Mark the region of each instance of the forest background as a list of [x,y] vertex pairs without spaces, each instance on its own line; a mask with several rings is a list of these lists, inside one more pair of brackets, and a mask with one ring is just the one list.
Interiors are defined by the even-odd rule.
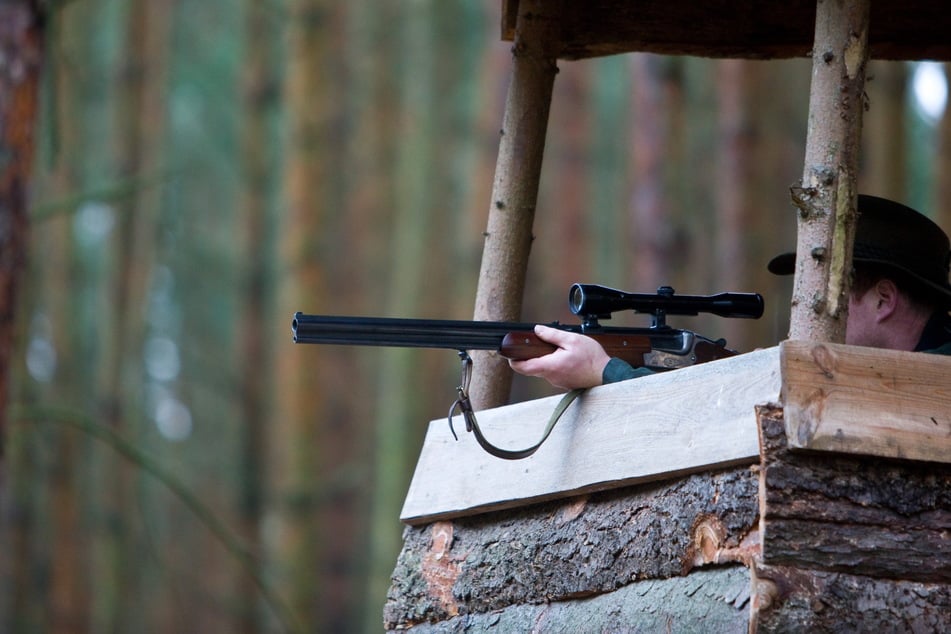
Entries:
[[[499,39],[499,0],[201,0],[74,0],[51,4],[31,200],[30,260],[20,306],[0,494],[0,630],[14,632],[375,632],[381,630],[382,607],[402,538],[398,516],[427,423],[445,415],[458,381],[458,359],[447,351],[294,346],[289,330],[292,313],[471,319],[509,71],[511,44]],[[765,274],[768,258],[794,246],[795,214],[788,193],[802,176],[811,62],[715,60],[637,54],[559,64],[522,320],[572,322],[565,297],[571,282],[593,282],[645,293],[667,283],[681,292],[758,291],[768,300],[760,321],[695,318],[675,320],[743,350],[772,345],[787,334],[790,282]],[[870,71],[860,190],[906,201],[951,228],[951,197],[945,189],[950,131],[943,113],[944,69],[938,65],[874,62]],[[512,401],[551,394],[546,384],[519,378]]]

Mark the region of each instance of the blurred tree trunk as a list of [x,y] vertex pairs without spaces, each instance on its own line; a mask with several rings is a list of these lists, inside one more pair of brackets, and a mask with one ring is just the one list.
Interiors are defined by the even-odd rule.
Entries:
[[[21,286],[27,272],[28,247],[30,243],[29,194],[32,181],[40,88],[46,42],[45,17],[41,3],[33,0],[18,0],[0,3],[0,138],[0,229],[0,492],[8,493],[8,459],[6,453],[7,432],[6,428],[14,353],[17,335],[16,326],[22,292]],[[15,547],[2,553],[3,560],[11,562],[5,572],[13,576],[9,619],[13,624],[35,623],[40,617],[33,591],[36,587],[30,557],[37,542],[35,531],[46,518],[37,517],[30,495],[33,484],[43,484],[26,477],[27,490],[18,486],[14,496],[13,523],[9,543]],[[23,462],[21,476],[38,473],[32,464]]]
[[[485,140],[496,140],[503,96],[495,89],[506,70],[494,73],[489,84],[484,82],[486,69],[496,45],[504,50],[505,46],[496,41],[498,21],[492,11],[499,12],[502,4],[453,0],[449,2],[434,2],[435,16],[433,39],[434,50],[450,50],[450,54],[434,55],[434,87],[451,87],[450,90],[434,90],[434,129],[441,134],[434,139],[432,162],[440,171],[441,187],[435,189],[433,211],[446,209],[445,213],[434,213],[433,235],[446,236],[441,240],[430,240],[434,255],[448,264],[437,272],[427,295],[428,315],[469,320],[477,284],[475,276],[469,274],[478,268],[485,222],[484,213],[496,155]],[[448,375],[453,388],[458,380],[458,360],[452,355],[432,355],[442,372],[431,379],[445,381]],[[433,400],[443,409],[444,394],[434,395]],[[488,125],[493,133],[483,134],[482,123],[490,119]]]
[[[333,3],[323,0],[290,0],[286,22],[288,47],[285,74],[286,139],[283,188],[286,207],[279,242],[283,280],[279,289],[278,315],[288,318],[306,302],[326,297],[325,246],[332,239],[324,227],[328,217],[323,196],[330,177],[329,166],[330,157],[322,148],[330,129],[329,117],[335,98],[323,66],[335,53],[328,41],[333,28]],[[274,562],[276,587],[296,616],[303,631],[320,631],[325,619],[319,599],[325,591],[319,571],[323,568],[323,547],[328,541],[316,513],[317,492],[328,483],[319,481],[320,466],[318,457],[320,420],[329,415],[326,387],[334,370],[311,349],[296,348],[278,356],[276,402],[269,440],[270,507],[267,518],[269,546]]]
[[[353,313],[379,315],[383,313],[392,271],[391,243],[394,231],[395,201],[394,163],[401,136],[399,98],[403,77],[394,69],[400,66],[401,12],[406,4],[366,0],[356,0],[348,4],[341,56],[348,88],[342,108],[347,134],[342,152],[345,161],[353,167],[340,175],[343,188],[340,208],[348,252],[335,270],[335,297]],[[377,398],[380,382],[380,349],[352,348],[347,353],[359,382],[359,389],[375,397],[347,400],[348,427],[365,475],[371,475],[376,458],[376,444],[367,440],[377,435],[377,419],[381,410]],[[378,610],[372,614],[368,611],[366,597],[371,554],[367,539],[361,534],[349,545],[362,578],[353,580],[353,585],[338,583],[339,591],[350,594],[349,606],[355,617],[353,623],[368,621],[378,623]],[[374,481],[368,476],[362,480],[364,499],[351,508],[352,513],[361,515],[358,526],[369,528]]]
[[[108,345],[116,322],[109,295],[119,286],[109,278],[114,250],[107,231],[90,230],[91,225],[110,226],[116,215],[109,204],[88,195],[62,203],[96,184],[98,168],[110,162],[103,108],[112,95],[104,91],[87,91],[91,78],[76,72],[70,61],[71,54],[89,61],[89,67],[106,75],[104,54],[91,39],[78,36],[90,32],[94,24],[105,32],[116,24],[101,19],[92,6],[77,6],[75,11],[57,10],[50,23],[55,41],[51,72],[56,72],[47,92],[49,121],[46,127],[54,152],[47,160],[56,162],[46,200],[60,203],[67,214],[46,221],[51,259],[45,262],[48,285],[59,289],[38,301],[38,311],[49,311],[57,360],[53,384],[45,400],[89,412],[101,422],[114,422],[108,407],[115,393],[109,383],[108,356],[115,350]],[[124,560],[121,549],[128,530],[124,521],[128,498],[115,495],[129,471],[120,472],[122,458],[109,452],[97,453],[87,438],[69,427],[51,426],[40,437],[54,447],[54,456],[46,466],[50,481],[50,544],[49,615],[52,629],[82,632],[119,627],[118,597],[122,593]],[[106,475],[102,486],[90,492],[84,488],[85,477],[99,469]],[[96,601],[92,600],[91,589],[96,588]]]
[[[342,281],[341,292],[350,311],[360,314],[377,314],[383,310],[379,297],[366,291],[385,279],[389,261],[386,255],[390,232],[379,229],[392,212],[391,179],[387,167],[392,156],[392,131],[395,127],[392,100],[399,78],[388,72],[388,63],[396,58],[395,44],[396,34],[388,27],[395,23],[393,3],[380,4],[372,0],[353,0],[348,7],[342,57],[345,62],[349,81],[344,110],[351,121],[343,156],[350,169],[340,176],[344,183],[343,209],[346,216],[348,242],[354,249],[350,258],[345,258],[337,271]],[[380,564],[374,562],[375,550],[369,546],[374,529],[370,517],[374,513],[373,478],[361,478],[359,501],[346,505],[353,525],[346,543],[348,560],[346,569],[336,567],[335,598],[354,632],[380,627],[380,606],[374,604]],[[376,444],[365,440],[377,436],[377,421],[381,408],[375,398],[349,399],[349,425],[359,448],[357,461],[369,473],[375,461]],[[377,395],[379,382],[379,350],[353,349],[350,355],[359,392]]]
[[[102,338],[103,373],[100,403],[103,422],[127,437],[134,438],[140,434],[136,421],[140,420],[141,403],[134,381],[141,371],[146,328],[144,312],[154,259],[154,234],[159,205],[154,188],[132,189],[130,195],[114,202],[117,230],[114,234],[115,253],[111,268],[111,300],[101,316],[112,336]],[[122,183],[129,183],[160,168],[165,130],[163,112],[171,4],[136,1],[125,4],[120,23],[125,38],[117,72],[116,105],[116,179]],[[145,612],[159,619],[163,611],[159,605],[144,600],[147,574],[140,561],[143,543],[141,534],[130,519],[136,517],[140,506],[135,493],[143,478],[140,468],[119,455],[106,454],[104,467],[110,492],[102,501],[112,516],[126,518],[118,524],[113,565],[100,561],[105,569],[112,568],[114,593],[112,609],[113,626],[121,630],[135,627]],[[77,570],[76,582],[83,585],[86,575]]]
[[[680,61],[682,104],[674,120],[665,125],[683,137],[679,151],[675,145],[675,139],[671,138],[671,155],[667,160],[668,177],[665,186],[669,192],[669,201],[675,248],[679,251],[670,264],[672,268],[662,281],[672,285],[680,293],[702,293],[715,290],[716,262],[717,209],[719,156],[719,94],[717,60],[687,57]],[[685,327],[693,327],[712,334],[703,324],[707,318],[701,315],[697,318],[679,318],[676,323]]]
[[[938,129],[937,156],[937,163],[935,171],[936,196],[935,215],[936,222],[947,232],[951,231],[951,90],[949,90],[949,100],[945,107]],[[951,64],[945,62],[942,66],[946,78],[951,88]]]
[[678,216],[673,213],[671,181],[676,167],[674,158],[678,146],[680,114],[683,108],[682,70],[678,59],[646,54],[636,54],[631,57],[634,95],[631,151],[633,159],[630,207],[630,242],[632,254],[633,286],[649,293],[662,284],[678,285],[671,276],[684,252],[684,232],[680,229]]
[[[242,71],[240,159],[242,178],[239,216],[245,221],[240,261],[243,272],[243,317],[238,336],[241,359],[239,381],[244,419],[243,442],[240,448],[239,513],[240,533],[250,553],[257,554],[262,551],[261,524],[264,508],[264,486],[267,471],[265,446],[273,386],[273,338],[267,335],[274,282],[274,261],[275,218],[272,209],[277,177],[275,166],[277,156],[273,122],[278,103],[280,79],[276,43],[278,33],[273,16],[265,5],[256,0],[246,0],[245,5],[245,60]],[[236,631],[252,634],[264,629],[260,613],[260,594],[254,581],[243,572],[236,589],[241,613]],[[259,569],[258,558],[248,558],[246,564]]]
[[0,4],[0,70],[0,156],[4,157],[0,165],[0,486],[3,485],[3,446],[8,398],[9,377],[15,332],[15,318],[18,304],[19,286],[26,267],[29,229],[28,211],[29,205],[28,195],[34,159],[34,135],[37,117],[40,79],[45,42],[44,20],[40,3],[35,0],[11,0]]
[[[766,263],[780,245],[770,243],[775,227],[776,208],[781,206],[772,192],[781,191],[789,184],[775,169],[767,170],[770,149],[782,145],[782,129],[770,122],[782,120],[774,111],[784,108],[783,97],[772,93],[769,84],[770,70],[766,62],[745,60],[720,60],[715,62],[718,100],[718,113],[715,194],[714,278],[710,291],[762,291],[768,284]],[[726,338],[730,346],[743,351],[759,345],[771,345],[768,321],[710,318],[717,323],[712,333]],[[770,304],[779,298],[768,297]]]
[[[50,512],[39,511],[36,519],[55,528],[49,538],[48,553],[31,552],[30,565],[49,564],[51,569],[47,595],[34,596],[29,599],[46,607],[47,628],[89,631],[95,621],[88,592],[90,572],[95,560],[95,550],[82,543],[88,532],[83,530],[82,507],[90,502],[90,497],[82,495],[80,479],[86,448],[79,434],[67,429],[52,427],[35,434],[39,445],[54,447],[52,460],[42,461],[30,481],[30,494],[33,499],[48,485]],[[43,260],[37,275],[44,277],[48,286],[57,285],[60,290],[36,298],[36,313],[51,324],[51,342],[56,355],[52,389],[41,397],[60,399],[70,403],[82,402],[91,383],[81,387],[78,377],[88,378],[88,366],[81,369],[80,336],[68,316],[77,314],[81,256],[75,242],[72,215],[43,222],[40,248],[50,256]],[[50,61],[46,94],[48,123],[44,129],[54,154],[45,158],[56,163],[56,168],[44,193],[47,200],[64,197],[82,187],[83,171],[76,160],[85,139],[84,126],[88,121],[77,76],[66,71],[61,59],[54,57]],[[68,48],[70,42],[62,36],[79,25],[85,26],[87,15],[75,15],[69,21],[62,11],[53,14],[50,24],[56,45]]]
[[769,273],[766,267],[769,260],[779,253],[794,250],[798,213],[790,198],[790,183],[794,183],[802,172],[809,102],[805,97],[809,90],[811,75],[811,61],[807,59],[771,60],[762,62],[764,69],[757,91],[762,108],[761,139],[758,150],[760,166],[757,178],[763,182],[759,190],[762,206],[759,211],[761,223],[760,239],[753,249],[757,276],[750,290],[762,292],[766,303],[764,318],[760,320],[763,338],[749,343],[751,347],[765,347],[774,345],[788,336],[789,328],[792,276],[777,276]]
[[859,192],[904,201],[908,198],[906,112],[908,75],[905,62],[896,62],[876,60],[870,63],[869,80],[867,84],[868,109],[864,116],[862,154],[863,169],[859,179]]
[[[597,186],[594,176],[586,169],[592,138],[592,116],[590,98],[591,69],[583,64],[565,63],[559,70],[558,80],[553,92],[549,126],[560,131],[547,142],[542,177],[547,185],[541,189],[538,205],[544,219],[533,233],[537,239],[530,268],[538,273],[526,293],[526,299],[532,298],[534,306],[546,306],[543,314],[519,316],[528,319],[543,320],[562,317],[566,312],[568,288],[586,268],[591,245],[586,225],[587,217],[599,211],[588,205],[588,196]],[[549,306],[557,306],[558,314],[551,314]]]
[[[754,152],[757,132],[753,108],[758,107],[752,96],[753,87],[758,79],[755,64],[745,60],[721,60],[714,63],[719,101],[718,116],[718,147],[716,164],[715,211],[716,224],[714,258],[715,279],[712,286],[717,289],[739,290],[745,287],[745,265],[750,254],[747,245],[750,241],[751,225],[757,211],[753,206],[753,191],[756,186],[755,170],[756,160]],[[724,335],[733,346],[741,331],[737,320],[727,320],[716,333]]]
[[631,56],[615,56],[599,61],[592,84],[592,121],[598,123],[593,126],[592,151],[592,172],[598,175],[598,181],[588,188],[588,206],[583,212],[591,228],[594,265],[593,280],[609,286],[627,288],[631,277],[630,262],[631,246],[629,233],[624,231],[627,205],[624,185],[628,164],[627,158],[633,148],[617,140],[631,137],[627,127],[632,98],[631,74],[628,70]]
[[[400,69],[400,92],[397,103],[399,139],[395,152],[395,190],[391,232],[390,263],[384,314],[397,316],[418,316],[420,303],[429,275],[433,196],[431,175],[420,166],[431,165],[435,140],[433,136],[434,72],[432,2],[420,1],[408,6],[400,16],[397,52],[403,62]],[[391,348],[381,350],[380,381],[375,430],[375,476],[372,496],[370,558],[371,584],[367,599],[374,609],[364,631],[377,631],[381,628],[382,608],[389,583],[388,577],[400,549],[402,533],[398,518],[416,454],[418,435],[411,432],[424,420],[419,393],[426,381],[420,376],[422,351],[413,349]]]

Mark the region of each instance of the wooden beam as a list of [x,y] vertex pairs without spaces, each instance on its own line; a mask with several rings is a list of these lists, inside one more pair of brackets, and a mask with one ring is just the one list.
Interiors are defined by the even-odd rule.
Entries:
[[[813,0],[790,0],[786,2],[763,2],[758,0],[645,0],[589,0],[571,3],[566,8],[563,33],[558,56],[562,59],[579,59],[634,52],[705,57],[766,59],[804,57],[812,52],[817,2]],[[872,58],[886,60],[951,60],[951,9],[944,3],[926,0],[872,2],[869,39]],[[501,35],[503,40],[513,40],[516,13],[520,4],[519,0],[503,0]]]
[[[776,401],[780,392],[778,346],[727,359],[589,390],[572,405],[539,451],[525,460],[507,461],[490,456],[466,432],[455,442],[444,419],[431,422],[401,515],[403,522],[417,524],[494,509],[506,508],[686,474],[691,472],[756,461],[759,451],[754,405]],[[500,447],[518,449],[535,443],[560,397],[551,397],[479,412],[480,423],[488,439]],[[454,423],[457,430],[464,430],[464,423],[458,419]]]
[[791,447],[951,463],[951,357],[814,342],[788,341],[780,345],[786,432]]

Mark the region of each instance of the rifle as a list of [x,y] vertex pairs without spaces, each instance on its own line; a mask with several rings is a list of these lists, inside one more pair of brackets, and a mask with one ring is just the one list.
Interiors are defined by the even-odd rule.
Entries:
[[[693,315],[709,313],[728,318],[760,318],[764,308],[763,296],[755,293],[721,293],[713,295],[679,295],[669,286],[661,286],[655,294],[630,293],[594,284],[573,284],[569,291],[569,309],[581,318],[581,324],[570,325],[553,322],[548,326],[590,336],[600,343],[609,356],[621,358],[632,366],[661,371],[689,366],[735,355],[723,339],[713,340],[691,331],[672,328],[666,324],[666,315]],[[468,350],[494,350],[507,359],[518,360],[538,357],[555,351],[555,346],[541,340],[533,333],[535,323],[310,315],[298,312],[293,316],[292,327],[295,343],[437,348],[457,350],[463,364],[463,378],[448,417],[453,436],[452,417],[457,408],[462,410],[468,431],[473,431],[480,444],[493,455],[510,459],[531,455],[545,439],[560,414],[580,391],[571,391],[569,399],[559,405],[541,441],[529,449],[518,451],[503,450],[493,446],[481,434],[468,398],[468,387],[472,363]],[[651,327],[612,327],[600,325],[600,321],[623,309],[651,315]]]

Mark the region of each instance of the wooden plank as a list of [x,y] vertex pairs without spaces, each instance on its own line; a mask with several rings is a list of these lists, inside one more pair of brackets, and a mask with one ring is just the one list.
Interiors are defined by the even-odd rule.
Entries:
[[951,463],[951,357],[814,342],[788,341],[781,345],[781,358],[786,431],[791,447]]
[[[665,478],[716,467],[757,461],[759,452],[755,405],[777,400],[780,389],[778,346],[735,357],[589,390],[572,405],[539,451],[525,460],[508,461],[495,458],[483,451],[458,417],[454,423],[461,436],[455,443],[444,419],[431,421],[401,515],[402,521],[414,524],[475,513]],[[560,398],[556,396],[479,412],[479,421],[488,439],[501,447],[518,449],[535,443]]]
[[[559,58],[578,59],[635,52],[722,58],[744,58],[763,59],[805,57],[810,55],[813,48],[816,0],[790,0],[786,2],[762,2],[758,0],[641,0],[588,0],[568,3],[563,21]],[[887,60],[951,59],[951,40],[946,36],[951,24],[951,9],[944,3],[927,0],[903,0],[889,2],[877,1],[870,4],[869,42],[871,58]],[[512,40],[520,2],[516,0],[503,0],[501,35],[503,40]]]

